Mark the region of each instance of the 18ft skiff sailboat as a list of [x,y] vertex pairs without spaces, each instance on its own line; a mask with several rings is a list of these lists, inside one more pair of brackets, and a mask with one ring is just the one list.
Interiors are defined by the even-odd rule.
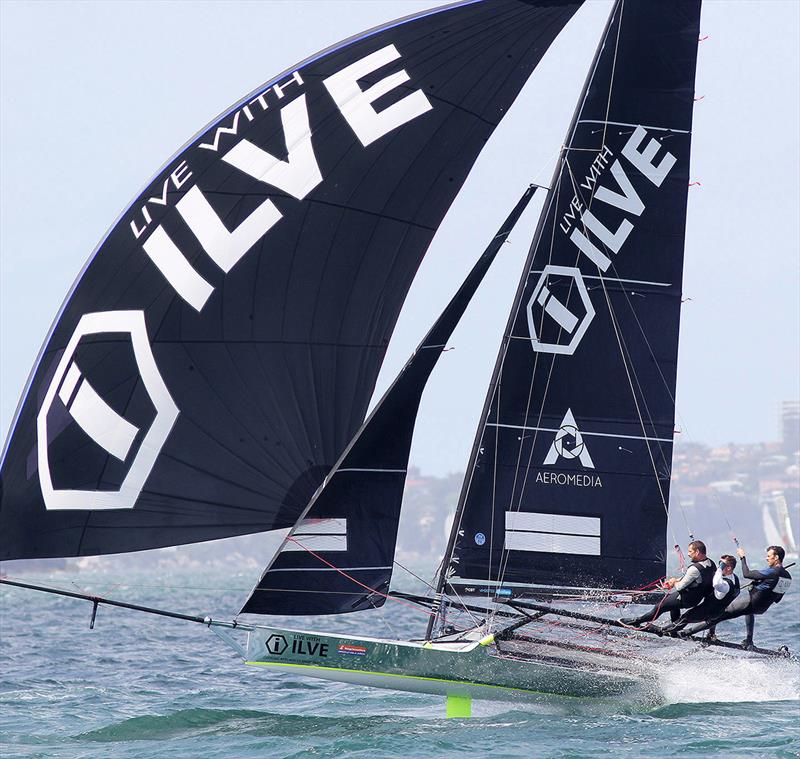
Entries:
[[[477,0],[428,11],[352,38],[289,69],[236,104],[165,165],[102,241],[68,297],[34,368],[2,457],[2,559],[107,554],[279,529],[291,530],[241,610],[258,614],[340,614],[381,607],[390,594],[396,536],[415,415],[426,381],[482,277],[533,193],[529,188],[389,390],[364,421],[388,342],[414,273],[485,142],[580,2],[545,0]],[[447,694],[453,713],[464,713],[470,696],[608,695],[635,687],[644,665],[595,646],[539,635],[536,620],[557,613],[580,623],[585,637],[620,634],[608,620],[535,603],[543,593],[629,600],[664,574],[677,346],[700,1],[646,3],[615,2],[558,161],[500,348],[434,597],[402,599],[431,609],[426,639],[408,642],[337,636],[201,618],[252,664],[377,686]],[[224,631],[232,626],[249,632],[245,647]]]

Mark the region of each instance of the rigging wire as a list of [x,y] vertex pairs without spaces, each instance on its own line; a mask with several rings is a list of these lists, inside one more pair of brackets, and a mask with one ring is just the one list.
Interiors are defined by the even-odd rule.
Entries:
[[[449,583],[445,575],[448,568],[452,563],[452,557],[456,547],[458,534],[461,530],[464,513],[464,508],[460,513],[456,512],[457,521],[453,524],[452,529],[456,534],[456,538],[449,553],[445,552],[434,575],[434,580],[437,576],[441,577],[442,594],[447,595],[444,591]],[[498,360],[499,366],[497,377],[493,388],[488,389],[492,396],[499,391],[499,386],[502,380],[503,367],[509,344],[507,337],[501,347],[501,355]],[[555,156],[556,166],[564,150],[563,144],[556,152],[554,156],[550,156],[535,174],[533,183],[538,187],[545,187],[540,185],[536,181],[549,166]],[[475,471],[474,460],[467,476],[461,502],[466,503],[470,492]],[[492,510],[491,514],[492,524],[492,529],[490,533],[490,543],[489,550],[491,555],[493,548],[494,531],[493,525],[495,506],[495,489],[493,486],[492,495]],[[486,429],[485,423],[480,435],[479,447],[480,449]],[[495,427],[496,442],[499,435],[499,428]],[[438,610],[433,624],[439,621]],[[554,175],[560,179],[560,171],[556,171]],[[499,414],[499,401],[495,411]],[[550,194],[552,187],[546,187]],[[445,608],[441,603],[438,608]],[[527,258],[524,265],[528,265]],[[497,463],[495,459],[495,473]],[[497,450],[497,445],[495,445],[495,453]],[[492,397],[492,403],[496,400]]]
[[388,629],[391,636],[398,640],[400,639],[400,637],[389,622],[386,615],[384,606],[377,607],[373,600],[369,598],[369,601],[375,611],[378,611],[381,618],[386,628]]
[[[690,432],[689,427],[679,409],[673,392],[662,371],[660,363],[656,359],[654,351],[636,312],[633,308],[627,293],[623,288],[623,293],[628,302],[637,325],[651,357],[659,377],[675,409],[675,414],[680,424],[680,428],[688,443],[698,444]],[[711,500],[719,509],[728,527],[729,533],[735,545],[739,548],[739,542],[720,499],[714,491],[711,491]],[[680,498],[676,498],[678,505],[691,540],[694,539],[693,532],[686,517]],[[682,554],[679,555],[682,560]]]
[[[515,507],[514,502],[520,469],[525,437],[523,432],[520,438],[511,492],[509,499],[509,510],[519,512],[521,505],[533,454],[535,448],[544,411],[544,407],[549,390],[555,359],[555,355],[551,361],[547,381],[542,396],[542,401],[539,407],[536,426],[531,443],[522,484],[519,490],[519,496]],[[525,419],[528,419],[533,398],[534,384],[538,366],[540,352],[536,352],[528,390],[525,413]],[[500,565],[496,580],[499,586],[503,584],[510,554],[506,549],[501,556]],[[543,213],[548,214],[560,192],[561,184],[561,172],[559,168],[558,175],[549,205]],[[553,226],[548,254],[548,264],[552,261],[555,238],[555,224]],[[518,303],[512,324],[516,322],[522,302],[521,298]],[[562,165],[564,160],[565,149],[562,145],[561,155]],[[526,272],[526,276],[530,276],[530,272]],[[544,320],[544,314],[540,317]]]
[[449,585],[455,596],[461,606],[461,609],[467,613],[473,623],[476,627],[480,624],[476,617],[472,613],[461,597],[456,588],[449,583],[449,580],[446,585]]
[[[630,352],[621,331],[617,315],[613,307],[603,273],[598,266],[598,273],[615,336],[636,412],[642,432],[644,441],[652,467],[662,506],[669,522],[669,511],[664,492],[640,405],[633,381],[634,378],[641,391],[641,385],[635,368],[629,360]],[[576,194],[581,197],[580,190],[578,186],[568,159],[564,159]],[[655,432],[655,426],[643,393],[642,400],[651,425]],[[679,544],[672,529],[673,544],[678,548]],[[594,192],[587,205],[590,209],[594,197]],[[666,458],[659,443],[659,451],[662,458]],[[604,253],[609,254],[608,248],[602,242]],[[633,310],[632,304],[625,294],[630,308]],[[588,234],[588,229],[583,225],[584,234]],[[683,555],[678,551],[680,560]],[[670,395],[674,407],[674,398]]]
[[293,537],[289,536],[285,539],[294,543],[323,563],[357,585],[371,592],[371,593],[414,609],[419,612],[432,617],[433,612],[421,609],[420,607],[393,596],[386,594],[359,581],[318,554],[304,545]]
[[393,564],[413,577],[424,584],[428,589],[435,591],[435,587],[430,583],[418,575],[395,559],[393,559]]

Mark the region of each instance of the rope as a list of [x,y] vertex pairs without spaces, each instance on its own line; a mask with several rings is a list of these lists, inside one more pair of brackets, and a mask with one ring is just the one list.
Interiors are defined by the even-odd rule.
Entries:
[[389,622],[386,616],[385,609],[382,605],[381,607],[376,606],[372,599],[368,599],[374,610],[378,611],[385,626],[389,630],[390,636],[394,637],[394,638],[399,640],[400,638]]
[[393,564],[405,571],[416,579],[423,583],[427,588],[436,592],[435,588],[432,584],[425,580],[403,565],[395,559],[393,559]]
[[[633,308],[627,293],[623,287],[622,291],[633,315],[643,340],[644,340],[662,383],[668,394],[675,410],[676,416],[680,424],[682,432],[686,439],[687,443],[696,443],[687,423],[678,409],[675,397],[662,371],[659,363],[656,359],[655,354],[636,312]],[[716,493],[712,492],[711,499],[718,507],[727,525],[732,539],[736,546],[739,547],[739,543],[734,533],[733,529],[721,502]],[[677,497],[679,509],[691,541],[695,538],[686,516],[681,500]],[[678,550],[681,569],[685,569],[685,562],[682,553]]]
[[[659,602],[655,609],[655,610],[648,623],[648,624],[658,618],[660,614],[661,609],[668,595],[668,592],[665,592],[664,596]],[[632,625],[628,625],[621,621],[618,623],[627,629],[635,630],[639,630],[640,628]]]
[[[544,389],[542,393],[542,399],[538,412],[537,421],[527,461],[524,467],[525,473],[522,479],[518,499],[516,497],[519,473],[522,468],[521,463],[525,437],[524,432],[520,437],[514,476],[509,504],[510,511],[521,511],[522,498],[524,494],[533,454],[539,434],[544,408],[548,395],[555,362],[555,356],[553,356]],[[534,358],[534,365],[529,386],[525,412],[525,420],[529,417],[533,396],[534,382],[537,372],[539,359],[543,354],[537,352]],[[506,550],[501,556],[501,560],[497,578],[497,583],[502,584],[508,564],[510,554]],[[561,190],[562,172],[559,171],[556,187],[551,197],[550,205],[545,212],[549,213],[551,207],[557,208],[557,198]],[[555,240],[555,222],[552,227],[547,263],[551,264]],[[520,299],[514,320],[515,322],[524,299]],[[571,283],[568,291],[567,302],[572,292],[573,283]],[[562,167],[566,160],[566,147],[562,159]],[[540,317],[543,323],[544,317],[544,311]]]
[[610,112],[611,101],[618,54],[619,40],[621,35],[622,17],[624,10],[624,0],[622,0],[619,7],[619,16],[617,22],[617,31],[614,52],[612,62],[612,67],[609,85],[608,97],[606,107],[606,113],[603,128],[604,126],[602,144],[605,145],[607,126],[608,128],[608,119]]
[[449,586],[455,595],[461,605],[460,611],[465,612],[469,616],[475,627],[479,627],[479,623],[477,619],[472,613],[461,598],[454,586],[453,586],[447,581],[445,586]]
[[434,613],[423,609],[413,604],[406,602],[401,599],[383,593],[361,582],[328,561],[315,552],[305,546],[294,538],[290,536],[285,539],[294,543],[323,563],[343,576],[364,589],[385,599],[390,600],[403,605],[430,616],[434,616]]
[[686,571],[686,564],[684,556],[679,544],[677,542],[674,547],[678,557],[680,571]]

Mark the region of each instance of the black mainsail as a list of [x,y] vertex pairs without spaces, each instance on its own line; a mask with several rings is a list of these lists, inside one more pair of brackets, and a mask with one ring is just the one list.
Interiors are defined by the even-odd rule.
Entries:
[[89,555],[139,550],[292,526],[362,423],[390,337],[412,279],[440,223],[488,138],[549,46],[580,4],[580,0],[496,0],[459,3],[397,21],[341,43],[284,72],[239,102],[189,142],[126,209],[94,253],[65,302],[36,363],[5,446],[0,473],[0,559]]
[[565,142],[502,343],[471,458],[438,588],[445,593],[515,596],[537,585],[633,589],[664,575],[667,519],[675,406],[674,401],[695,72],[700,10],[699,0],[663,3],[618,1],[614,7]]

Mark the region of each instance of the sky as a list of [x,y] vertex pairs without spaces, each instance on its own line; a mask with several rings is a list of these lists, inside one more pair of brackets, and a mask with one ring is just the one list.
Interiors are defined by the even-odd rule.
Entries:
[[[246,2],[3,2],[0,8],[0,434],[6,435],[31,367],[63,299],[88,256],[123,209],[178,148],[227,107],[271,77],[318,50],[365,29],[438,4],[424,0],[326,0]],[[679,439],[713,444],[777,440],[780,401],[799,398],[800,347],[800,149],[800,3],[793,0],[707,0],[702,16],[691,175],[697,184],[690,189],[677,397]],[[528,183],[548,181],[609,8],[607,0],[587,3],[557,40],[485,150],[440,229],[409,294],[379,380],[376,397],[387,387],[455,290]],[[426,475],[464,471],[504,326],[543,197],[531,204],[452,338],[423,397],[410,461]]]

